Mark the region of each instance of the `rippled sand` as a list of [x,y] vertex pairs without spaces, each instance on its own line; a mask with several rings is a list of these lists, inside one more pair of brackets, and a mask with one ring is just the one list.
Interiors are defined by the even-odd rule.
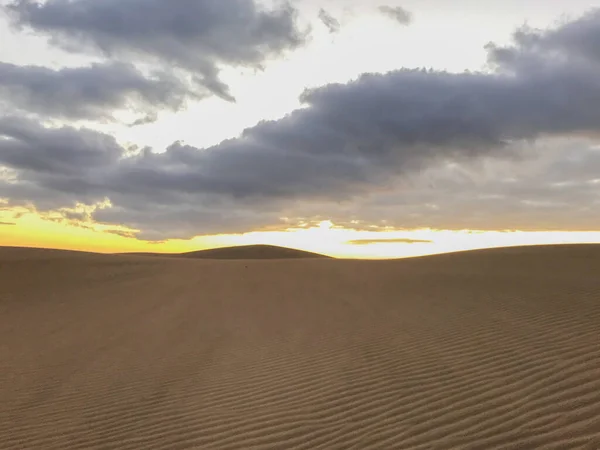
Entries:
[[56,449],[89,448],[140,449],[327,449],[600,448],[600,246],[560,246],[488,250],[393,261],[353,261],[318,259],[221,261],[130,256],[110,256],[41,250],[0,248],[0,449]]

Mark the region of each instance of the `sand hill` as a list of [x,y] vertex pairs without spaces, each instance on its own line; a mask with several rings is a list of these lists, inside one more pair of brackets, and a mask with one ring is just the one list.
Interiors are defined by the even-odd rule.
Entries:
[[212,249],[190,252],[181,254],[180,256],[188,258],[223,259],[291,259],[314,258],[329,258],[321,254],[277,246],[265,245],[248,245],[246,246],[238,246]]
[[486,250],[393,261],[365,261],[317,259],[222,261],[188,258],[155,258],[0,248],[0,447],[4,449],[185,449],[414,449],[600,448],[600,246],[587,245]]
[[324,258],[330,258],[321,254],[283,247],[268,245],[247,245],[245,246],[237,246],[211,249],[175,254],[153,253],[129,253],[129,255],[140,256],[178,257],[200,259],[225,259],[238,260],[245,259],[249,260],[254,259],[291,259]]

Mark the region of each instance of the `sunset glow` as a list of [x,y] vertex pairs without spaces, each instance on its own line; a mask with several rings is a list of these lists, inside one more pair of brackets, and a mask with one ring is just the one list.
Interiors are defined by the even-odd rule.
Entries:
[[136,8],[133,0],[102,5],[91,0],[58,1],[0,0],[0,41],[12,43],[0,49],[0,245],[48,247],[101,252],[182,252],[230,245],[262,243],[292,247],[347,258],[396,258],[487,247],[600,241],[600,151],[598,122],[597,55],[584,46],[600,28],[600,12],[583,1],[541,3],[508,1],[491,13],[485,2],[391,1],[378,6],[361,0],[320,2],[300,0],[288,7],[277,1],[240,0],[233,15],[227,2],[187,2],[166,11],[161,0],[148,2],[148,17],[125,24],[106,24],[103,18],[126,16]]

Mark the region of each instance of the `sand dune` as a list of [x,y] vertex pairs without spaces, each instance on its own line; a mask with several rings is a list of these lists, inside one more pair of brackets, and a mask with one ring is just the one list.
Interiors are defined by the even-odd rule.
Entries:
[[129,253],[129,255],[136,256],[146,256],[177,257],[201,259],[229,259],[233,260],[250,259],[291,259],[324,258],[330,258],[321,254],[289,248],[269,245],[246,245],[241,246],[218,248],[174,254],[154,253]]
[[560,246],[488,250],[393,261],[363,261],[320,259],[232,261],[83,254],[22,249],[0,249],[0,449],[186,449],[385,449],[600,448],[600,246]]
[[316,253],[277,246],[265,245],[248,245],[244,246],[228,247],[189,252],[181,254],[181,256],[191,258],[222,259],[291,259],[314,258],[328,258],[327,256]]

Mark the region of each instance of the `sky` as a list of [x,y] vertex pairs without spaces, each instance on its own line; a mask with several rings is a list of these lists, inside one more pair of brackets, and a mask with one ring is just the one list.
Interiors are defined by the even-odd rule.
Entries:
[[176,252],[231,245],[261,243],[288,246],[342,257],[391,258],[497,246],[600,241],[600,8],[600,1],[391,0],[292,0],[0,0],[0,245],[33,246],[109,252],[130,251]]

